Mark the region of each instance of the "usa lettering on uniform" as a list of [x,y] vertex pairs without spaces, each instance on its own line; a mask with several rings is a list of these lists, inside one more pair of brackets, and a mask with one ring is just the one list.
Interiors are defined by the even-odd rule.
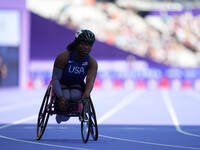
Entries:
[[85,71],[84,68],[85,67],[74,66],[70,65],[69,67],[69,71],[68,69],[69,73],[80,74],[82,73],[83,75]]

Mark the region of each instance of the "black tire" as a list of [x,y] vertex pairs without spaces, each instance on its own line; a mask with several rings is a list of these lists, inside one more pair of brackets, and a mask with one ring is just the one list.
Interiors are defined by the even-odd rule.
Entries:
[[90,114],[91,118],[90,123],[90,132],[92,136],[93,140],[97,141],[98,137],[98,127],[96,118],[96,114],[95,111],[94,106],[91,99],[90,100]]
[[50,113],[49,112],[50,108],[52,104],[51,100],[49,100],[50,98],[51,90],[51,86],[48,86],[47,90],[46,91],[45,95],[43,99],[42,104],[40,108],[40,110],[38,116],[37,124],[36,139],[39,140],[40,140],[46,128]]
[[[85,105],[84,103],[83,107],[82,116],[83,120],[81,122],[81,133],[82,139],[84,143],[88,143],[87,142],[89,138],[90,132],[90,121],[91,119],[89,110],[88,106],[90,105]],[[86,117],[83,117],[86,115],[87,116],[87,120]]]

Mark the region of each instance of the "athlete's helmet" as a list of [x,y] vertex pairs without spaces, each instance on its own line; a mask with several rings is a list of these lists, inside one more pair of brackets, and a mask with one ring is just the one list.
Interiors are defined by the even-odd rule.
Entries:
[[94,33],[89,30],[82,30],[78,31],[75,35],[75,40],[80,41],[88,42],[90,45],[94,45],[93,44],[95,41],[95,37]]

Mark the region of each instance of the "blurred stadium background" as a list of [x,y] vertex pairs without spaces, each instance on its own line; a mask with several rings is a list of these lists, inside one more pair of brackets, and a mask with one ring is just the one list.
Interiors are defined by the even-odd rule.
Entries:
[[25,0],[0,0],[0,54],[7,69],[7,73],[2,80],[1,91],[6,91],[10,92],[13,87],[19,89],[25,89],[29,91],[34,91],[39,90],[42,96],[51,78],[54,59],[60,52],[64,50],[68,43],[73,40],[75,32],[80,29],[91,29],[95,34],[97,40],[92,51],[92,55],[98,60],[99,68],[94,90],[96,90],[103,95],[105,90],[110,91],[116,90],[122,92],[125,90],[156,90],[164,89],[173,90],[200,90],[200,4],[199,0]]
[[7,66],[7,76],[3,81],[3,86],[19,86],[27,88],[39,88],[47,85],[51,77],[52,65],[54,60],[58,53],[64,50],[67,44],[73,40],[74,33],[79,29],[89,28],[96,34],[97,40],[92,53],[98,60],[99,64],[99,71],[95,86],[101,88],[111,86],[115,88],[121,88],[125,86],[137,88],[158,88],[162,87],[173,88],[191,88],[200,89],[200,43],[199,39],[200,31],[200,20],[199,16],[200,12],[198,8],[200,2],[196,0],[136,0],[55,0],[28,0],[26,1],[22,0],[11,3],[3,0],[0,6],[1,23],[0,40],[0,54]]

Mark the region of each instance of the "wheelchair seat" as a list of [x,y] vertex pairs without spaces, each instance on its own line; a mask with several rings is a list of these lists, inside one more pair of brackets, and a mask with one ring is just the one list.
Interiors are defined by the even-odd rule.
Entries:
[[[53,101],[52,106],[50,113],[51,115],[56,114],[61,114],[71,117],[80,116],[83,108],[82,100],[81,99],[75,100],[68,100],[67,109],[64,111],[59,110],[58,101],[58,99],[56,95],[55,94],[54,90],[52,88],[51,93],[52,103]],[[80,89],[79,87],[78,89]]]
[[83,107],[81,99],[80,100],[72,101],[68,101],[68,105],[66,110],[64,111],[59,110],[58,101],[54,100],[51,114],[60,114],[65,115],[71,117],[80,116],[82,111]]

